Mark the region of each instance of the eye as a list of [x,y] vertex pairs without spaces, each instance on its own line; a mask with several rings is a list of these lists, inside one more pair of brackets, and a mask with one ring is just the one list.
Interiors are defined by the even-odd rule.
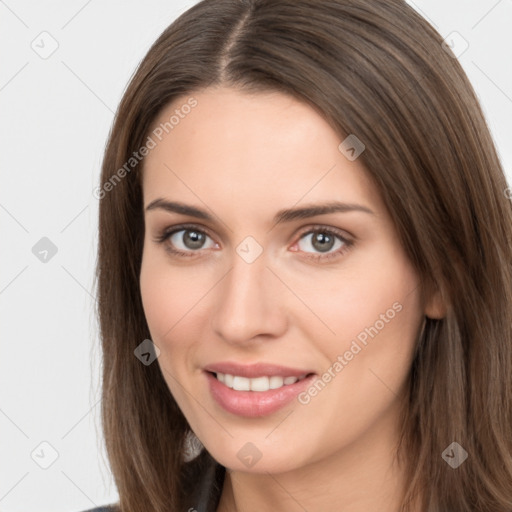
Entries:
[[[323,260],[341,256],[353,245],[353,241],[349,240],[341,234],[341,232],[333,228],[329,228],[321,226],[315,226],[314,228],[302,234],[297,245],[302,241],[306,241],[300,250],[310,254],[306,257],[316,260]],[[313,251],[319,251],[319,253],[308,253],[307,248],[313,248]],[[337,250],[332,251],[333,248]]]
[[[336,257],[340,257],[351,248],[354,243],[341,234],[341,231],[323,226],[314,226],[300,236],[299,241],[295,243],[291,250],[295,252],[304,252],[307,254],[306,258],[314,260],[323,261]],[[206,230],[198,228],[196,225],[181,225],[162,231],[153,241],[160,243],[168,242],[164,247],[170,254],[181,257],[193,257],[203,249],[214,248],[219,248],[219,246],[209,235]],[[207,240],[211,240],[209,246],[205,244]],[[308,251],[308,247],[313,249],[313,253]],[[296,249],[296,247],[300,245],[304,246]],[[314,251],[318,251],[315,255]]]
[[[170,230],[166,230],[156,237],[155,241],[159,243],[169,242],[165,247],[168,252],[175,255],[188,257],[193,255],[203,249],[219,247],[218,246],[205,231],[194,226],[186,226],[182,225]],[[210,238],[211,243],[209,247],[205,246],[205,241]]]

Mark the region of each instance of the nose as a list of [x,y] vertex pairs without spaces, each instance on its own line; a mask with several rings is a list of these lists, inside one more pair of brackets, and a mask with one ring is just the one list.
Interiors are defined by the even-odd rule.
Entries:
[[264,251],[255,261],[249,263],[234,252],[232,266],[222,281],[217,285],[211,322],[213,331],[226,342],[234,344],[254,343],[254,338],[258,337],[275,338],[282,336],[286,329],[288,320],[285,305],[285,287],[272,270],[268,266]]

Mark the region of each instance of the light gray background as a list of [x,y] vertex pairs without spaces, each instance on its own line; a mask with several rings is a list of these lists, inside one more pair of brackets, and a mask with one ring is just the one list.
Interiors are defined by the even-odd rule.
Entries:
[[[32,1],[0,0],[0,39],[3,50],[0,71],[0,139],[2,143],[1,159],[0,218],[2,228],[0,288],[2,327],[0,370],[0,511],[72,512],[115,501],[117,495],[104,453],[99,423],[99,347],[92,286],[96,253],[98,202],[91,193],[98,183],[102,154],[114,112],[132,73],[153,42],[172,21],[195,2],[179,0],[125,1],[104,0]],[[512,0],[418,0],[409,2],[445,37],[456,30],[470,45],[459,58],[479,96],[509,179],[512,172]],[[58,250],[43,263],[32,252],[33,246],[43,237],[48,237]],[[58,47],[51,56],[44,55],[57,43]]]

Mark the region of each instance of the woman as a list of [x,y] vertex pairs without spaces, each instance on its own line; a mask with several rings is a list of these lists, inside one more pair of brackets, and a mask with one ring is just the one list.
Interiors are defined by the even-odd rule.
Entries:
[[477,99],[463,69],[437,32],[403,1],[204,0],[183,13],[156,41],[132,78],[120,105],[105,153],[99,196],[98,310],[104,356],[102,418],[107,450],[120,498],[112,508],[124,512],[184,510],[196,511],[309,510],[445,512],[512,510],[512,368],[511,267],[512,211],[502,167]]

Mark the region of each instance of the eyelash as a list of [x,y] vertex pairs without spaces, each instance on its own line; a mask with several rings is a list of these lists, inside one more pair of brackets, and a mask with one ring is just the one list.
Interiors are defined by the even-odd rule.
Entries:
[[[317,261],[323,261],[335,258],[340,257],[348,251],[353,246],[354,242],[342,236],[340,231],[320,225],[316,225],[301,233],[298,240],[302,239],[305,235],[321,233],[330,235],[339,239],[345,245],[335,252],[313,255],[308,252],[306,258]],[[194,231],[207,236],[213,239],[213,237],[204,229],[192,224],[177,225],[170,229],[164,229],[153,241],[162,244],[168,240],[172,235],[180,231]],[[169,245],[164,248],[173,255],[183,257],[195,257],[200,250],[186,252],[176,249]]]

